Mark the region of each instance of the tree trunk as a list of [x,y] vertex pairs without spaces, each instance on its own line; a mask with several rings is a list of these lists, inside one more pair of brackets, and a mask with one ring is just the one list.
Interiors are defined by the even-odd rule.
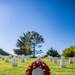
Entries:
[[35,57],[35,46],[33,49],[33,57]]

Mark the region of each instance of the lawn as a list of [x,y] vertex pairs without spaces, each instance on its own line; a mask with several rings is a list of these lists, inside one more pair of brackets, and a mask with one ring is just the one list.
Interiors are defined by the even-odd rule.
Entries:
[[[18,66],[16,67],[12,67],[11,63],[11,59],[10,58],[9,62],[6,62],[0,58],[0,75],[26,75],[25,72],[26,69],[28,65],[32,63],[32,61],[33,61],[37,58],[31,58],[27,61],[26,61],[23,63],[20,62],[20,59],[18,59]],[[51,75],[75,75],[75,61],[74,64],[69,64],[68,58],[67,60],[67,64],[66,62],[67,66],[66,64],[67,68],[60,68],[60,61],[58,58],[58,63],[56,64],[53,63],[53,61],[51,61],[47,58],[43,58],[44,62],[49,66],[51,73]]]

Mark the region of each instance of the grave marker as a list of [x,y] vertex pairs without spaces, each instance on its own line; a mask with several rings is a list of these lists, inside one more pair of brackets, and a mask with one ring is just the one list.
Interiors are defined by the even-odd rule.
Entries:
[[5,56],[5,62],[9,62],[8,56]]
[[64,58],[60,59],[60,68],[66,68],[66,60],[67,59]]
[[21,62],[24,62],[24,56],[22,54],[21,58]]
[[2,55],[2,60],[6,59],[4,58],[6,57]]
[[17,66],[17,59],[18,58],[14,57],[12,59],[12,66]]
[[69,59],[69,63],[72,64],[73,64],[73,57],[70,57]]
[[57,57],[54,57],[53,60],[54,63],[57,63]]

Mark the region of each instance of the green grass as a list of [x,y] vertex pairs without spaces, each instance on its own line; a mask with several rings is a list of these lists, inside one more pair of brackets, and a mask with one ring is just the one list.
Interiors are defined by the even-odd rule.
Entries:
[[[27,67],[27,65],[28,67],[30,63],[31,65],[32,61],[33,61],[37,58],[31,58],[27,61],[26,61],[23,63],[20,62],[20,59],[18,59],[18,66],[16,67],[12,67],[11,63],[11,59],[10,58],[9,62],[6,62],[0,58],[0,75],[26,75],[25,72],[25,71]],[[75,61],[74,64],[69,64],[69,62],[67,59],[67,67],[65,68],[60,68],[60,61],[58,58],[58,63],[56,64],[53,63],[53,61],[51,61],[47,58],[43,58],[44,62],[48,65],[50,69],[51,75],[75,75]]]

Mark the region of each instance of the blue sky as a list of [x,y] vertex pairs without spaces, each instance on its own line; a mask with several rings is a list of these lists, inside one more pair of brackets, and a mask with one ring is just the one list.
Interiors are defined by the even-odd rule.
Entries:
[[16,47],[17,39],[21,36],[28,31],[35,31],[39,33],[41,35],[42,35],[45,41],[43,45],[42,43],[42,47],[41,49],[45,52],[47,52],[51,47],[51,46],[55,49],[61,54],[64,49],[73,45],[75,45],[75,1],[73,0],[0,0],[0,48],[1,48],[7,52],[11,53],[15,53],[13,52],[14,51],[12,50],[18,48]]

